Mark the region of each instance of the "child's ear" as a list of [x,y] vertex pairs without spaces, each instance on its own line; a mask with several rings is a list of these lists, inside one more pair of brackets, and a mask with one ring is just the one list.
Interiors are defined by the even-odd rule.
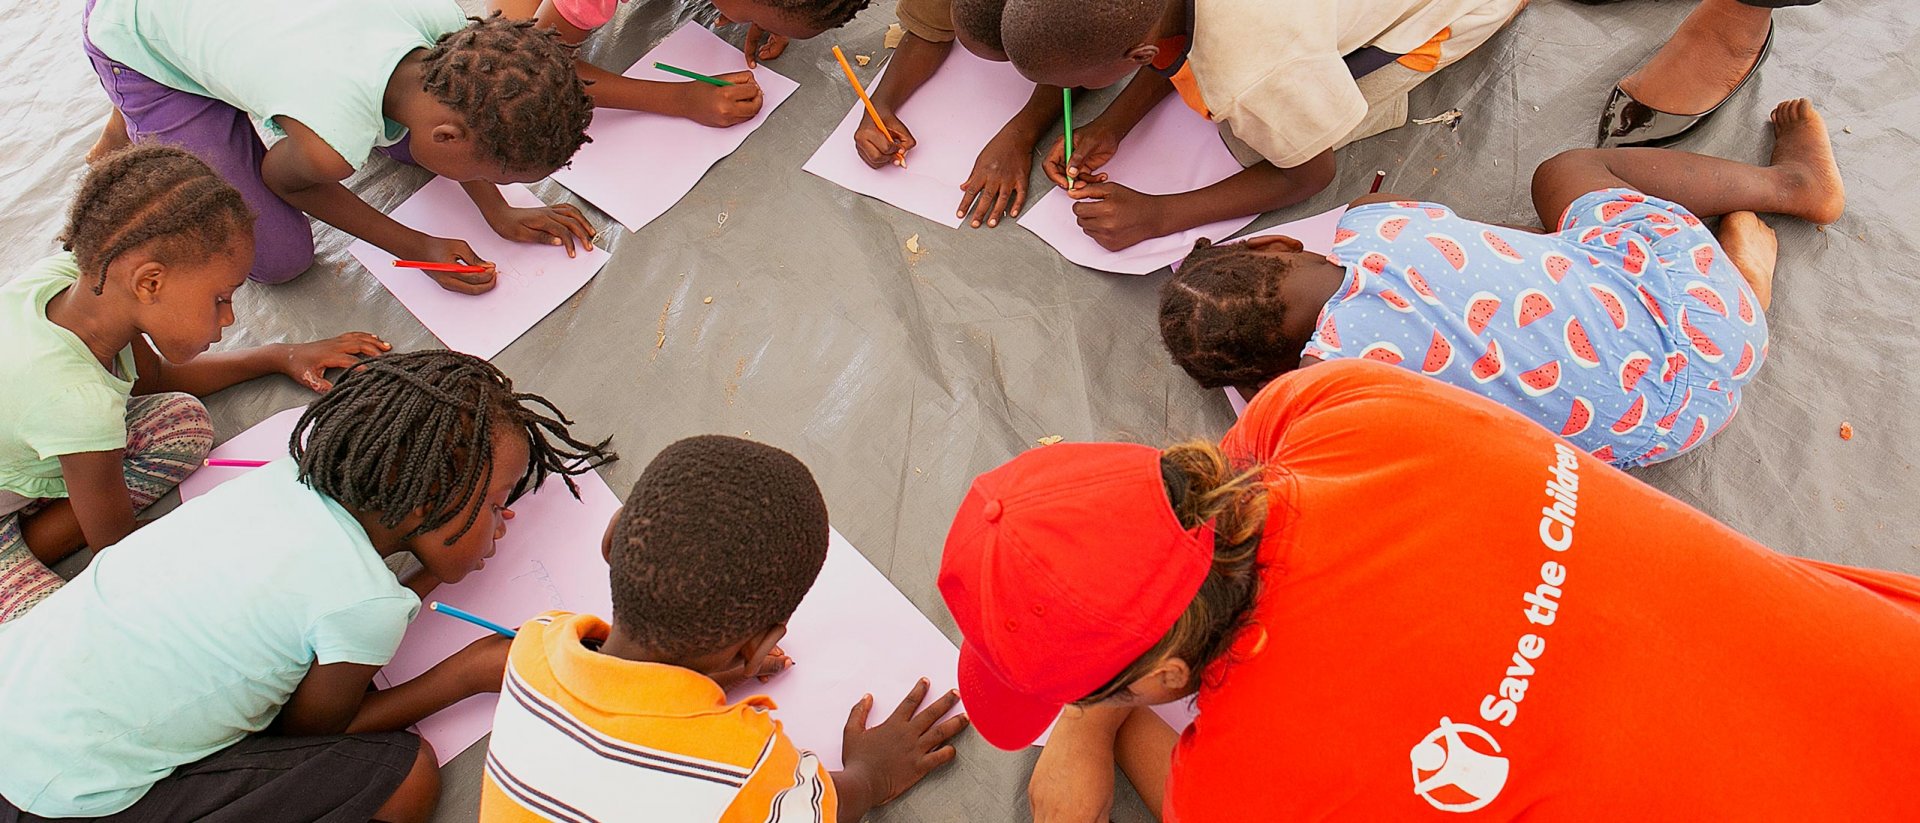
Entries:
[[467,127],[463,124],[450,122],[443,122],[433,127],[430,133],[431,138],[434,143],[452,143],[463,142],[470,138]]
[[135,266],[130,275],[130,284],[136,300],[143,305],[152,305],[158,301],[158,294],[161,289],[165,267],[157,261],[146,261]]
[[744,662],[750,672],[756,668],[760,662],[770,655],[773,649],[784,637],[787,631],[787,625],[782,622],[749,637],[738,648]]
[[617,509],[609,520],[607,525],[603,532],[601,552],[604,561],[611,565],[611,554],[613,531],[624,509],[624,505],[619,509]]
[[1298,239],[1283,235],[1266,235],[1247,239],[1244,243],[1249,250],[1257,251],[1272,248],[1284,252],[1299,252],[1304,250],[1304,246]]
[[1138,65],[1146,65],[1152,63],[1157,57],[1160,50],[1158,45],[1150,43],[1141,43],[1131,48],[1126,55],[1126,59]]

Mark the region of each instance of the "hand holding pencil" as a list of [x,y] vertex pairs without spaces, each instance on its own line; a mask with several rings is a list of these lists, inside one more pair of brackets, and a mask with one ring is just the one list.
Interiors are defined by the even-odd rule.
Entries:
[[[893,152],[892,162],[902,168],[906,168],[905,152],[912,146],[911,136],[906,134],[904,126],[889,113],[885,117],[875,105],[862,85],[841,48],[836,45],[832,50],[848,81],[865,107],[869,117],[862,125],[863,130],[869,122],[874,125],[885,142],[875,148],[891,148]],[[862,156],[870,166],[879,167],[883,163],[876,163],[856,132],[856,145],[862,149]],[[893,131],[896,127],[900,130],[898,135]]]
[[481,258],[466,242],[456,239],[439,238],[422,235],[423,241],[397,257],[396,266],[420,269],[444,289],[467,294],[481,294],[491,290],[496,284],[497,274],[495,266]]

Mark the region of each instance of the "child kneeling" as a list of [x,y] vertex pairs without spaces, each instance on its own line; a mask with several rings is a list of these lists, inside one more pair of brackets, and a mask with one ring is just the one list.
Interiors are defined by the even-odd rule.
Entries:
[[764,680],[791,665],[778,648],[788,620],[821,571],[830,539],[826,506],[809,471],[796,457],[772,447],[732,437],[700,436],[670,444],[646,469],[603,536],[603,553],[610,564],[613,624],[590,615],[549,612],[522,625],[513,647],[486,761],[481,817],[486,822],[559,820],[744,821],[856,821],[955,756],[948,741],[967,724],[963,715],[940,721],[959,699],[951,692],[919,711],[928,689],[924,679],[880,726],[866,727],[871,696],[854,705],[844,733],[844,770],[828,774],[819,760],[787,739],[764,696],[729,704],[725,689],[755,676]]

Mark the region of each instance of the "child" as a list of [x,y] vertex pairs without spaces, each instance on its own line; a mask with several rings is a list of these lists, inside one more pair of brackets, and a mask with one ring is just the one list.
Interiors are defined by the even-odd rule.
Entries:
[[603,448],[572,439],[566,418],[538,396],[519,394],[496,367],[468,355],[438,350],[378,357],[353,369],[303,413],[292,438],[293,455],[234,479],[139,531],[28,615],[0,630],[0,747],[13,754],[0,774],[0,820],[20,812],[39,817],[192,820],[426,820],[438,797],[436,757],[404,728],[468,696],[499,689],[509,644],[496,635],[477,641],[410,682],[375,692],[367,688],[375,672],[390,660],[420,603],[384,563],[394,553],[409,552],[437,579],[454,583],[481,566],[506,531],[514,499],[549,476],[578,474],[615,458]]
[[[896,113],[941,66],[957,40],[977,57],[1003,63],[1007,59],[999,41],[1002,0],[901,0],[897,13],[905,34],[888,63],[887,71],[872,91],[872,101],[894,139],[889,140],[868,116],[854,134],[856,149],[867,164],[878,169],[917,144],[913,135]],[[975,228],[996,226],[1002,217],[1018,217],[1026,201],[1034,148],[1042,137],[1061,120],[1062,96],[1059,86],[1038,85],[1027,103],[983,149],[962,188],[963,194],[955,213]]]
[[[210,164],[242,193],[260,223],[251,277],[271,284],[293,279],[312,264],[313,248],[307,213],[403,259],[485,265],[462,238],[436,238],[401,225],[354,196],[342,184],[377,148],[461,183],[495,231],[510,240],[591,247],[592,228],[571,205],[521,209],[508,205],[494,184],[537,181],[564,165],[584,142],[593,107],[574,71],[571,51],[547,32],[497,17],[468,23],[452,0],[252,0],[243,4],[213,0],[88,0],[86,50],[115,109],[94,150],[95,158],[129,142],[179,144]],[[480,273],[429,273],[443,288],[481,294],[495,285],[492,268]],[[248,117],[282,140],[265,149]]]
[[[712,127],[728,127],[755,117],[763,104],[762,92],[750,71],[717,75],[735,85],[719,87],[701,83],[636,80],[580,60],[576,65],[596,106],[643,111],[687,118]],[[749,69],[760,59],[773,59],[783,52],[789,37],[805,39],[843,25],[868,4],[868,0],[719,0],[713,4],[722,11],[717,25],[730,25],[734,20],[750,24],[743,47]],[[565,43],[578,45],[593,31],[609,23],[623,0],[489,0],[489,8],[515,19],[534,19],[541,27],[557,31]],[[771,31],[767,43],[760,42]]]
[[[1197,249],[1162,292],[1161,333],[1176,362],[1206,387],[1237,385],[1245,395],[1294,367],[1340,358],[1374,359],[1417,370],[1500,402],[1619,467],[1643,466],[1690,451],[1725,426],[1738,408],[1742,388],[1764,361],[1776,241],[1754,211],[1785,213],[1823,224],[1838,218],[1845,198],[1823,121],[1807,100],[1792,100],[1774,109],[1775,149],[1765,168],[1677,151],[1644,148],[1570,151],[1542,163],[1533,180],[1534,202],[1548,235],[1466,221],[1444,207],[1383,194],[1362,198],[1341,220],[1332,257],[1306,253],[1293,238],[1271,237]],[[1725,215],[1717,238],[1695,217]]]
[[213,443],[208,413],[196,398],[249,379],[280,372],[318,392],[330,388],[322,373],[389,349],[377,336],[358,332],[304,344],[282,344],[202,355],[234,320],[232,299],[246,278],[253,251],[252,216],[238,192],[200,161],[176,147],[142,146],[107,155],[91,168],[73,204],[63,238],[65,250],[0,286],[0,347],[11,355],[0,364],[0,457],[0,624],[17,617],[62,584],[48,566],[84,546],[105,549],[134,531],[137,515],[196,468]]
[[828,775],[814,754],[794,747],[760,696],[729,704],[723,689],[757,675],[763,680],[790,665],[776,645],[825,561],[829,538],[827,510],[812,476],[798,459],[775,448],[732,437],[699,436],[672,443],[650,463],[603,535],[603,553],[610,565],[613,625],[593,616],[551,611],[526,623],[514,642],[486,762],[480,818],[488,823],[555,820],[746,821],[856,821],[955,757],[949,740],[968,723],[963,715],[939,721],[958,701],[951,691],[921,711],[928,685],[923,679],[880,726],[866,727],[872,696],[855,704],[844,731],[844,770]]
[[[1105,248],[1118,250],[1148,239],[1226,219],[1264,212],[1302,201],[1324,189],[1335,175],[1334,149],[1404,124],[1409,90],[1480,46],[1522,10],[1527,0],[1383,0],[1361,3],[1277,3],[1264,0],[1229,0],[1196,4],[1188,0],[1109,0],[1094,5],[1048,0],[1007,0],[1002,25],[1003,44],[1012,61],[1029,79],[1057,86],[1106,87],[1133,73],[1130,84],[1098,118],[1076,128],[1073,158],[1057,142],[1043,165],[1047,176],[1064,189],[1071,174],[1079,226]],[[1222,135],[1247,169],[1218,183],[1182,194],[1147,196],[1096,173],[1112,156],[1128,132],[1167,95],[1177,91],[1190,108],[1220,123]]]

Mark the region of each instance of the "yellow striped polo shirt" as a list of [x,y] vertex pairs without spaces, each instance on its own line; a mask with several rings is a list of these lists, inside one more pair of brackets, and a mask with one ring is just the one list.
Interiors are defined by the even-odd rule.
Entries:
[[618,659],[592,649],[609,635],[609,625],[597,617],[550,611],[525,623],[513,644],[485,764],[480,820],[484,823],[531,821],[711,821],[751,823],[835,820],[836,800],[831,780],[816,757],[793,746],[771,714],[772,700],[756,696],[731,705],[717,682],[683,667]]

